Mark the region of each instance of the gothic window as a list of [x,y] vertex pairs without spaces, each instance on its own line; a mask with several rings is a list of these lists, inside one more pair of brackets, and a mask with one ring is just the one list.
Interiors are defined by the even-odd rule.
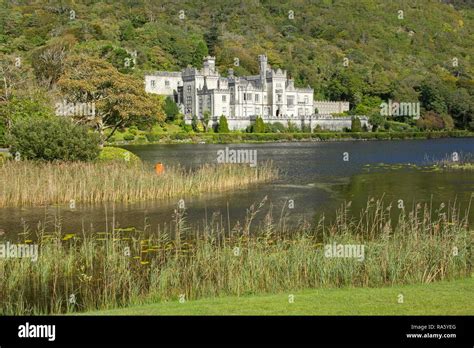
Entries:
[[188,85],[187,88],[187,92],[190,93],[191,91],[191,85]]
[[169,87],[170,85],[170,81],[169,80],[165,80],[165,87]]
[[304,98],[304,103],[307,104],[308,104],[308,98],[306,95]]
[[155,88],[155,80],[151,80],[150,83],[151,87],[154,88]]
[[222,102],[226,102],[226,95],[222,95]]
[[255,102],[259,102],[259,95],[257,94],[255,94]]

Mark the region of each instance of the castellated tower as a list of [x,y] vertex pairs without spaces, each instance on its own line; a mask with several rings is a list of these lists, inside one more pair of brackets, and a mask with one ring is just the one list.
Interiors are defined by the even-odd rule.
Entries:
[[203,67],[203,69],[204,75],[208,75],[216,73],[215,72],[215,57],[209,56],[208,56],[204,58]]
[[262,86],[265,86],[266,84],[266,80],[267,62],[267,56],[265,55],[260,55],[258,56],[259,60],[260,74],[260,79]]

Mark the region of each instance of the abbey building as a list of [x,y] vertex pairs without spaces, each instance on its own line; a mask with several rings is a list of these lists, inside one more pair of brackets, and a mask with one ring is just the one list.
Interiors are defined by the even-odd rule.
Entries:
[[293,79],[289,78],[285,70],[271,68],[265,55],[259,55],[259,75],[235,76],[232,68],[228,70],[227,77],[221,76],[215,67],[215,57],[205,57],[202,69],[188,67],[180,72],[154,72],[145,76],[145,92],[173,96],[185,117],[186,123],[190,123],[194,115],[202,120],[205,111],[210,114],[211,122],[215,124],[221,115],[226,116],[230,129],[243,129],[255,121],[257,116],[261,116],[265,122],[280,122],[286,126],[291,121],[296,127],[308,126],[313,128],[318,124],[323,128],[335,129],[350,128],[350,117],[334,117],[330,114],[345,112],[349,109],[349,102],[313,101],[313,89],[309,87],[303,88],[295,87]]

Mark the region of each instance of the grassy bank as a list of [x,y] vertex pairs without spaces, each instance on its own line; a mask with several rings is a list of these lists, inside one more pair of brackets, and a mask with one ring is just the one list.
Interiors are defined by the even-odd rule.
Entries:
[[389,140],[412,139],[427,139],[446,138],[469,137],[474,137],[474,132],[464,131],[437,131],[435,132],[361,132],[357,133],[347,132],[331,132],[309,133],[245,133],[241,132],[221,133],[196,133],[192,132],[188,133],[184,132],[158,134],[153,137],[137,136],[130,140],[125,140],[121,139],[110,143],[113,144],[139,144],[162,143],[234,143],[257,142],[275,142],[298,141],[332,141],[355,140]]
[[[474,315],[474,304],[471,297],[474,292],[474,278],[470,277],[464,279],[426,284],[396,286],[377,288],[353,288],[311,289],[289,293],[259,295],[238,297],[234,296],[205,299],[184,302],[174,301],[134,306],[124,308],[91,312],[85,313],[89,315]],[[403,297],[403,303],[398,303],[398,297],[401,293]]]
[[120,202],[127,202],[177,197],[208,192],[216,192],[245,187],[253,184],[272,180],[276,178],[278,173],[271,163],[265,163],[253,168],[248,165],[205,165],[194,171],[185,170],[179,167],[166,168],[163,174],[158,175],[150,168],[140,163],[123,161],[84,163],[46,163],[27,161],[6,161],[0,168],[0,207],[11,206],[54,204],[75,202],[79,203],[83,202],[90,203],[109,201]]
[[[232,227],[218,216],[213,216],[204,230],[191,229],[187,223],[184,210],[177,208],[172,222],[162,229],[152,229],[148,225],[144,231],[108,227],[104,232],[93,234],[69,234],[62,230],[59,223],[52,232],[41,227],[36,236],[26,235],[27,242],[38,240],[40,253],[37,261],[14,258],[0,259],[0,274],[3,280],[0,284],[0,314],[40,314],[90,311],[171,300],[175,301],[182,297],[188,300],[221,296],[242,296],[266,293],[296,292],[306,289],[345,287],[378,287],[411,284],[429,283],[466,277],[472,274],[472,236],[465,219],[460,218],[454,207],[449,206],[440,211],[437,218],[431,219],[431,207],[417,205],[411,212],[401,211],[398,221],[390,221],[390,209],[380,201],[370,200],[358,219],[350,219],[348,214],[349,204],[343,206],[338,213],[336,223],[328,227],[322,220],[313,226],[303,222],[296,230],[288,230],[284,219],[274,223],[271,208],[265,209],[265,201],[250,208],[246,220]],[[363,245],[365,251],[362,259],[351,257],[330,257],[326,254],[325,245]],[[262,223],[255,227],[255,216],[264,214]]]

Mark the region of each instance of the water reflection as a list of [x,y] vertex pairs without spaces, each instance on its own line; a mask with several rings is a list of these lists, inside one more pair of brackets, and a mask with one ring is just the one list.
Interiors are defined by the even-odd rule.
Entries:
[[[293,224],[304,218],[310,220],[324,213],[330,220],[335,210],[345,200],[352,201],[352,211],[357,215],[371,197],[379,198],[384,195],[385,202],[403,200],[408,208],[415,201],[426,202],[435,206],[441,203],[455,202],[466,208],[474,187],[473,172],[433,172],[410,168],[382,168],[370,167],[379,163],[394,164],[400,163],[421,165],[426,164],[426,159],[442,159],[454,152],[474,155],[474,139],[458,139],[409,140],[403,141],[357,141],[306,143],[234,144],[230,145],[202,144],[126,146],[140,157],[152,168],[155,162],[162,162],[166,166],[181,165],[191,169],[206,163],[216,163],[217,151],[228,146],[235,148],[245,147],[258,150],[258,161],[272,160],[283,174],[278,181],[270,184],[258,185],[236,192],[226,192],[195,197],[185,197],[188,222],[201,225],[214,213],[220,214],[225,221],[229,217],[231,225],[243,220],[247,209],[253,204],[262,200],[266,195],[273,206],[275,217],[291,199],[294,203],[294,208],[287,211]],[[93,231],[103,231],[113,217],[123,227],[132,226],[143,229],[146,224],[163,226],[170,223],[177,199],[172,200],[123,204],[77,205],[75,210],[67,206],[10,208],[0,208],[0,229],[14,236],[26,228],[35,229],[39,221],[46,221],[49,226],[60,223],[66,232]],[[349,153],[349,161],[343,161],[343,152]]]

